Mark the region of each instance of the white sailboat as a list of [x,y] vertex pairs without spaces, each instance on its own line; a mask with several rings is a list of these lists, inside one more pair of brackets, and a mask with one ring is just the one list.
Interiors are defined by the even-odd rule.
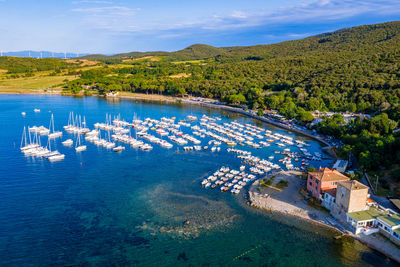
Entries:
[[109,149],[114,148],[116,144],[113,142],[111,142],[110,135],[110,131],[108,131],[108,141],[105,146],[108,150]]
[[48,136],[49,139],[57,138],[62,136],[62,132],[60,131],[55,131],[54,128],[54,118],[53,113],[51,116],[49,128],[50,130],[50,132]]
[[62,127],[68,132],[71,132],[72,131],[73,123],[73,112],[70,112],[69,115],[68,120],[68,124]]
[[55,161],[59,161],[64,159],[65,157],[65,155],[60,153],[61,154],[53,155],[48,157],[48,160],[52,162]]
[[65,146],[72,146],[73,144],[73,140],[72,139],[68,139],[64,141],[61,143]]
[[66,156],[62,154],[58,151],[57,150],[53,151],[51,149],[51,139],[48,139],[48,148],[49,152],[44,156],[51,161],[63,159]]
[[78,152],[84,151],[88,148],[87,147],[86,145],[81,145],[80,138],[80,134],[78,131],[78,135],[75,149],[77,153]]
[[40,137],[36,131],[34,136],[33,143],[34,145],[35,143],[35,147],[30,149],[25,150],[23,151],[25,155],[29,155],[36,156],[40,155],[45,149],[45,148],[41,146],[40,139]]
[[38,147],[38,145],[34,143],[31,142],[31,138],[30,133],[28,130],[29,138],[29,144],[27,141],[26,127],[24,126],[21,142],[20,149],[22,152]]

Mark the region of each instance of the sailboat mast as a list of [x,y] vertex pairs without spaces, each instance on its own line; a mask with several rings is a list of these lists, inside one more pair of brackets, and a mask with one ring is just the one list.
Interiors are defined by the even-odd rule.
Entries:
[[31,135],[29,130],[29,126],[28,125],[28,130],[29,140],[29,144],[33,144],[32,143]]
[[78,130],[78,134],[77,139],[78,139],[76,143],[76,147],[77,147],[81,146],[80,139],[80,133]]
[[37,132],[35,132],[35,137],[38,145],[41,146],[41,143],[40,136],[37,135]]
[[51,119],[52,117],[52,122],[53,130],[52,128],[54,134],[54,118],[53,113]]
[[51,151],[51,141],[49,137],[48,139],[47,146],[49,151]]
[[23,133],[21,141],[21,144],[20,146],[22,149],[24,140],[25,137],[25,147],[26,145],[26,128],[24,125]]

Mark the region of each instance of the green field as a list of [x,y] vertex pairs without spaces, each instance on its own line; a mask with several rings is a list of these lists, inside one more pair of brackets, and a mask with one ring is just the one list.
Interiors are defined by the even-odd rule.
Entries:
[[13,92],[36,91],[43,91],[52,88],[56,89],[60,89],[65,79],[72,80],[78,78],[72,75],[52,76],[46,76],[39,75],[41,76],[27,77],[12,79],[4,79],[0,80],[0,92]]

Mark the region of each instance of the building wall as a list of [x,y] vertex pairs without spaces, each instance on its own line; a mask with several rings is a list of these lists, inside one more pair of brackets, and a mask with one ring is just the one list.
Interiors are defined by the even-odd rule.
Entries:
[[339,217],[344,218],[343,216],[346,216],[348,205],[348,201],[350,197],[350,192],[344,187],[340,185],[338,185],[336,193],[336,202],[332,213],[335,217]]
[[307,185],[307,191],[311,193],[312,196],[319,199],[319,191],[320,193],[319,181],[316,179],[310,174],[308,174]]
[[332,210],[334,206],[335,202],[335,198],[329,194],[327,193],[325,193],[324,196],[324,198],[322,202],[322,205],[329,210]]
[[348,210],[347,212],[359,211],[368,209],[366,202],[368,195],[368,188],[364,188],[366,189],[352,190],[348,205]]
[[[307,183],[307,191],[310,192],[312,196],[320,200],[322,200],[321,195],[321,188],[337,188],[337,182],[340,182],[338,181],[324,181],[322,182],[314,177],[310,174],[308,174]],[[342,179],[344,180],[339,180],[342,181],[346,181],[349,179]]]
[[345,187],[339,184],[337,188],[336,201],[336,208],[343,212],[347,213],[349,212],[360,211],[368,209],[366,202],[368,194],[368,188],[356,190],[351,191]]

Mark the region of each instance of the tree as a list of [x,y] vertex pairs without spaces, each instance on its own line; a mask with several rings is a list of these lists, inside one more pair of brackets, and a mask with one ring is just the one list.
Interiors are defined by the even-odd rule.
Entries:
[[235,104],[242,104],[247,102],[245,96],[243,94],[239,93],[240,94],[236,94],[227,96],[228,103]]
[[296,119],[302,122],[310,122],[314,120],[314,118],[311,112],[305,111],[304,109],[300,108],[298,108],[297,113]]
[[348,110],[351,114],[352,113],[356,112],[357,108],[357,105],[354,103],[349,103],[347,107],[347,112]]
[[182,98],[186,93],[186,91],[184,87],[178,87],[177,95],[181,96]]
[[107,86],[107,90],[110,91],[122,91],[122,86],[119,84],[111,84]]

